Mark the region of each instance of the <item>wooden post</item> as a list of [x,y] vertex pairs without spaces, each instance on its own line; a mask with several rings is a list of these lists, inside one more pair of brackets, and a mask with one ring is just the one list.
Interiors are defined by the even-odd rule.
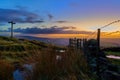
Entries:
[[98,29],[97,37],[97,41],[98,51],[100,50],[100,29]]
[[96,55],[97,59],[96,63],[97,67],[97,73],[99,80],[101,80],[100,71],[100,67],[98,57],[99,59],[99,55],[98,55],[100,51],[100,29],[98,29],[97,38],[97,54]]
[[77,49],[79,49],[79,40],[78,38],[76,44],[77,42]]
[[79,44],[80,50],[81,48],[81,40],[82,42],[81,38]]
[[97,41],[98,51],[100,51],[100,29],[98,29],[97,37]]
[[71,37],[69,40],[69,45],[71,48]]
[[11,24],[11,38],[13,38],[13,24],[15,24],[12,20],[11,22],[7,22]]
[[77,48],[80,49],[81,49],[81,39],[77,39]]

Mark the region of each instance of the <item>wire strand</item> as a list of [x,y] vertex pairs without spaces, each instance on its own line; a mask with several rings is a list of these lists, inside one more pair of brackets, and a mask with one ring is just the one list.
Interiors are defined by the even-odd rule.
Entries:
[[116,20],[118,21],[114,21],[104,26],[99,28],[100,29],[102,29],[111,25],[115,23],[116,23],[120,22],[120,20]]

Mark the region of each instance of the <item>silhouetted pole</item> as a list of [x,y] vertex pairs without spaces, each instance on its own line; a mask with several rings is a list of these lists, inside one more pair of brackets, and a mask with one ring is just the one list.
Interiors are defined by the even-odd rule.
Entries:
[[100,29],[98,29],[97,37],[97,41],[98,51],[100,50]]
[[100,51],[100,29],[99,27],[97,34],[97,55],[96,53],[97,61],[96,60],[97,64],[96,62],[97,68],[97,73],[99,80],[101,80],[100,71],[100,67],[98,57],[99,59],[99,55],[98,55]]
[[12,20],[11,22],[7,22],[11,24],[11,38],[13,38],[13,25],[15,24]]

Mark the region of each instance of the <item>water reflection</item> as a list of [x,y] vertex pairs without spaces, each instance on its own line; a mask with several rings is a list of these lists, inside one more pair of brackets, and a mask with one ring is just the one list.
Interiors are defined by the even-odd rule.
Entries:
[[111,55],[107,55],[108,58],[116,59],[120,59],[120,56]]

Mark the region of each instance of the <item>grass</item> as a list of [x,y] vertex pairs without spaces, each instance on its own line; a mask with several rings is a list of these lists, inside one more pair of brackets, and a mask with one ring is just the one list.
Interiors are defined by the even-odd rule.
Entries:
[[[78,53],[74,51],[69,50],[69,49],[64,53],[61,54],[60,52],[60,55],[57,51],[57,53],[55,51],[53,48],[51,48],[46,49],[48,50],[44,49],[40,52],[38,51],[33,57],[32,55],[32,59],[30,56],[30,59],[28,57],[28,61],[29,60],[35,61],[33,62],[36,62],[36,66],[34,74],[35,74],[34,77],[35,80],[79,80],[77,79],[86,80],[90,80],[90,77],[88,75],[88,71],[89,71],[87,66],[86,61],[83,56],[82,53]],[[63,57],[62,58],[61,60],[56,60],[56,54],[57,54],[58,54]]]
[[119,65],[120,67],[120,60],[114,59],[108,59],[112,64]]
[[[108,55],[120,56],[120,52],[107,51],[105,52],[107,56]],[[120,59],[118,60],[119,59],[114,59],[110,58],[108,59],[112,64],[119,65],[120,65]]]
[[107,55],[111,55],[120,56],[120,52],[118,52],[109,51],[105,52],[106,54]]
[[12,64],[5,60],[0,60],[0,80],[13,80],[12,75],[12,73],[14,69],[12,65],[9,64]]
[[[21,64],[28,63],[35,63],[34,73],[33,78],[33,80],[79,80],[95,80],[95,78],[90,76],[92,75],[90,73],[89,75],[89,70],[85,59],[84,56],[81,51],[72,50],[68,48],[56,46],[48,44],[41,42],[35,41],[23,40],[21,41],[16,39],[12,39],[4,37],[0,37],[0,48],[1,46],[0,53],[0,65],[3,65],[1,66],[0,67],[0,80],[13,80],[12,73],[14,70],[13,64],[11,64],[15,61],[19,61]],[[64,49],[67,51],[63,53],[61,53],[55,51],[60,49]],[[62,57],[62,59],[60,60],[56,60],[56,55],[58,55]]]

